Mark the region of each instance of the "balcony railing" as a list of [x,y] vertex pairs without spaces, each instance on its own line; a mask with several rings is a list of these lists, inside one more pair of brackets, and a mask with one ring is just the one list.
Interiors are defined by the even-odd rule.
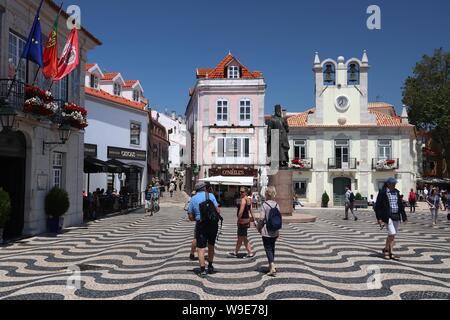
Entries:
[[18,111],[22,111],[24,106],[25,100],[25,83],[17,80],[0,79],[0,98],[8,101],[10,107],[11,107]]
[[303,159],[295,159],[291,161],[291,166],[293,169],[300,170],[312,170],[313,168],[313,159],[311,158],[307,158]]
[[329,158],[328,161],[328,169],[332,169],[332,170],[336,169],[349,170],[353,170],[357,169],[357,159],[355,158],[349,158],[347,163],[345,160],[344,162],[342,158]]
[[382,171],[397,170],[399,169],[399,159],[385,159],[376,158],[372,159],[372,170]]

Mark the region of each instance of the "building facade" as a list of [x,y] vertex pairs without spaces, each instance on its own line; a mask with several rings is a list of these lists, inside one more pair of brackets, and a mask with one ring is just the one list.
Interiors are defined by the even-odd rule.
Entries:
[[154,180],[166,183],[170,180],[169,165],[169,151],[170,143],[168,139],[168,135],[166,129],[159,121],[160,117],[157,112],[155,118],[152,117],[152,111],[148,114],[149,122],[148,132],[150,133],[148,141],[148,181],[151,182]]
[[[230,53],[215,68],[198,69],[196,86],[190,92],[190,100],[187,107],[186,113],[188,137],[187,150],[189,158],[186,182],[188,191],[200,179],[216,176],[227,176],[239,178],[246,177],[253,177],[255,186],[266,180],[266,130],[264,114],[266,85],[262,73],[257,71],[251,72]],[[233,194],[237,191],[237,187],[224,187],[223,193]]]
[[[83,210],[82,206],[84,131],[72,127],[67,141],[61,137],[60,120],[49,115],[36,115],[25,109],[26,94],[26,84],[33,84],[43,90],[50,89],[50,83],[46,82],[34,63],[23,60],[20,66],[18,63],[35,16],[39,2],[30,0],[4,1],[0,2],[0,79],[0,99],[8,99],[8,104],[17,112],[15,124],[11,131],[6,132],[4,128],[0,128],[0,163],[2,167],[0,174],[0,186],[10,194],[12,201],[12,214],[4,235],[7,240],[23,236],[35,235],[46,231],[46,217],[44,207],[45,198],[50,189],[56,186],[66,190],[69,195],[70,207],[65,216],[65,227],[83,223]],[[84,91],[81,85],[84,79],[84,68],[86,53],[102,43],[82,27],[79,32],[80,54],[80,65],[68,77],[54,84],[51,90],[58,108],[53,113],[59,113],[67,101],[84,107]],[[42,33],[46,36],[50,33],[59,8],[53,1],[45,0],[40,14]],[[66,27],[67,14],[63,12],[60,19],[58,32],[59,52],[61,52],[71,31]],[[16,73],[16,82],[11,82]]]
[[290,127],[291,165],[294,170],[294,192],[311,205],[319,206],[324,192],[328,194],[331,200],[331,205],[340,206],[344,203],[345,186],[350,186],[355,193],[359,192],[364,197],[376,196],[379,190],[388,177],[395,176],[399,182],[398,188],[405,194],[416,185],[418,167],[415,131],[414,127],[408,123],[408,117],[405,108],[401,117],[396,114],[394,106],[384,103],[368,103],[369,79],[369,62],[365,51],[362,59],[353,58],[346,61],[342,56],[337,61],[330,59],[321,62],[317,53],[314,64],[316,107],[301,113],[288,116],[288,122]]
[[104,173],[89,174],[89,185],[87,175],[85,175],[85,190],[93,191],[98,188],[111,191],[120,192],[122,188],[126,188],[128,193],[141,195],[147,184],[147,161],[148,119],[147,100],[143,97],[144,91],[138,80],[125,80],[119,72],[104,73],[98,64],[87,64],[85,80],[86,105],[89,115],[89,126],[86,130],[85,137],[86,151],[86,157],[93,157],[117,167],[121,170]]
[[187,136],[185,120],[181,117],[177,117],[176,113],[172,112],[170,115],[166,113],[161,113],[155,110],[152,110],[152,118],[158,121],[166,130],[170,144],[168,152],[169,154],[169,170],[171,175],[173,175],[177,172],[180,172],[184,170],[186,161],[186,140]]

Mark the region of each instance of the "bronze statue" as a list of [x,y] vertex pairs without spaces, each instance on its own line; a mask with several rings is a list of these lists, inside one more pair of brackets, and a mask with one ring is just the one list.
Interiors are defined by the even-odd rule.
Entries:
[[289,166],[289,153],[290,147],[288,138],[289,128],[287,121],[283,118],[281,105],[275,105],[275,114],[268,122],[268,131],[267,135],[268,147],[268,156],[271,157],[272,155],[272,130],[279,130],[279,165],[281,168],[285,168]]

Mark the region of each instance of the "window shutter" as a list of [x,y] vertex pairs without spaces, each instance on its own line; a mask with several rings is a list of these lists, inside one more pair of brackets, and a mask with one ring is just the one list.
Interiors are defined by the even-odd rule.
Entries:
[[228,72],[228,68],[227,65],[224,69],[224,78],[228,78],[229,76]]

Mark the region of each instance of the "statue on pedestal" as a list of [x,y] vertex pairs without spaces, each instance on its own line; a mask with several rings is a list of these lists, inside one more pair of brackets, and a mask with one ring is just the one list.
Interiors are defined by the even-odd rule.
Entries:
[[267,142],[268,142],[267,148],[268,156],[272,158],[272,130],[279,130],[279,152],[278,150],[279,158],[279,168],[287,168],[289,165],[289,153],[290,147],[288,138],[289,128],[287,121],[283,118],[282,109],[282,105],[275,105],[275,114],[268,122]]

